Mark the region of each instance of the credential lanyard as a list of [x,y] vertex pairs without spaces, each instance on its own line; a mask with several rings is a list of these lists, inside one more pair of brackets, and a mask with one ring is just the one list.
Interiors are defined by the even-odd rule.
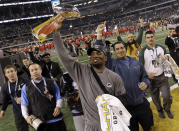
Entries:
[[155,59],[159,57],[157,52],[157,48],[153,48],[155,49],[152,49],[153,53],[152,58]]
[[46,63],[46,67],[48,70],[51,78],[53,78],[52,73],[51,75],[52,66],[52,62],[49,70],[49,68],[47,64]]
[[[15,86],[15,97],[17,97],[16,93],[18,86],[18,81],[17,79]],[[10,82],[8,80],[8,85],[9,93],[12,97],[12,94],[10,86]]]
[[[31,80],[31,81],[34,86],[39,92],[39,93],[43,95],[45,94],[41,92],[41,91],[36,85],[34,81],[35,80]],[[48,92],[47,85],[45,80],[42,76],[42,79],[44,83],[45,92]]]

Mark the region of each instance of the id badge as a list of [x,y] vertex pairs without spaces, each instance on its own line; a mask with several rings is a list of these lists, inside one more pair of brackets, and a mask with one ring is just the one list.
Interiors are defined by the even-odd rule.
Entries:
[[156,60],[152,60],[152,63],[156,69],[158,66],[158,64]]

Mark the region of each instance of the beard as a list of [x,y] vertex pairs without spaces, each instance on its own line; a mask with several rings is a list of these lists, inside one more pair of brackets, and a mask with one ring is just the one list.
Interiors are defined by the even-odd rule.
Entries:
[[98,63],[95,63],[91,64],[92,66],[98,69],[101,69],[103,66],[103,64]]
[[135,40],[131,40],[133,41],[131,42],[128,41],[127,44],[129,45],[131,45],[137,42]]

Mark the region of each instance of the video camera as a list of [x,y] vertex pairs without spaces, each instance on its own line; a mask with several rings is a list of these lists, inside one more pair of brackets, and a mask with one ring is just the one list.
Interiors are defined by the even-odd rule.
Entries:
[[62,88],[63,95],[66,99],[69,106],[71,110],[75,109],[81,112],[82,112],[82,107],[80,99],[76,101],[77,96],[78,98],[79,93],[77,89],[75,89],[72,83],[73,83],[73,81],[69,74],[68,73],[63,75],[63,80],[64,78],[65,82],[63,85],[63,90]]

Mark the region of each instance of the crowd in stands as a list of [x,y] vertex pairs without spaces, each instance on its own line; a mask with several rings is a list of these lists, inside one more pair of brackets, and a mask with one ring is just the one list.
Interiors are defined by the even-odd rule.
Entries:
[[[167,20],[166,24],[167,23],[175,23],[175,22],[172,18],[168,18],[171,16],[177,14],[176,11],[178,10],[178,6],[172,5],[164,7],[163,9],[163,6],[158,8],[153,8],[149,10],[145,10],[138,13],[130,14],[121,16],[121,14],[128,12],[126,8],[124,11],[119,10],[115,10],[104,14],[97,14],[93,16],[89,16],[71,21],[65,21],[65,22],[62,29],[62,34],[65,35],[72,34],[77,35],[81,35],[81,31],[84,34],[90,34],[95,32],[94,28],[100,23],[106,20],[107,20],[108,24],[108,30],[113,30],[116,24],[117,25],[122,28],[122,27],[126,27],[133,26],[137,24],[137,18],[141,16],[144,20],[145,22],[149,22],[161,20]],[[48,19],[49,18],[40,18],[42,19],[28,20],[17,22],[0,24],[1,29],[0,34],[0,40],[4,47],[5,46],[12,45],[18,43],[26,43],[29,41],[33,41],[33,36],[32,38],[31,32],[32,28],[36,26],[44,21]],[[9,20],[12,16],[12,18],[16,18],[42,15],[49,14],[53,13],[52,9],[48,2],[47,3],[37,4],[24,5],[14,6],[11,8],[7,10],[8,6],[6,7],[2,7],[2,14],[0,18],[1,20],[5,20],[6,15]],[[133,10],[140,9],[137,7]],[[155,2],[151,1],[151,3],[155,4]],[[72,28],[69,28],[70,25],[72,25]],[[78,30],[74,29],[78,27]],[[6,10],[3,9],[6,8]],[[10,11],[13,10],[15,11]]]
[[3,6],[0,8],[1,18],[0,16],[0,21],[7,20],[22,18],[38,16],[53,14],[52,8],[50,5],[49,7],[50,3],[51,2],[44,2],[46,3],[34,4],[29,4],[21,5],[13,6],[15,5],[7,6]]
[[10,0],[1,0],[0,3],[1,4],[10,3],[21,2],[34,1],[38,1],[36,0],[12,0],[14,1]]

